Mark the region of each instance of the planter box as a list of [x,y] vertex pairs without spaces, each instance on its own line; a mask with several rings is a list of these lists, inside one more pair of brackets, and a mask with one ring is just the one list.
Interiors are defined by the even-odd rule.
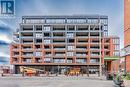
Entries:
[[130,80],[124,80],[124,83],[125,87],[130,87]]

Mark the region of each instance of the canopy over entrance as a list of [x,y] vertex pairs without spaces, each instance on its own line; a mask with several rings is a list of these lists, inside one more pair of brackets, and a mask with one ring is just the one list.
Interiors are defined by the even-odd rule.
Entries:
[[104,60],[107,61],[111,61],[118,60],[120,58],[118,57],[105,57]]

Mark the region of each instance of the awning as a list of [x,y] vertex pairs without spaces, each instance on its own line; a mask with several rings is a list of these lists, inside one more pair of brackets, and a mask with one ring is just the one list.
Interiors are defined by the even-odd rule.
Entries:
[[120,58],[118,57],[105,57],[104,59],[105,61],[109,61],[112,60],[112,61],[117,60]]

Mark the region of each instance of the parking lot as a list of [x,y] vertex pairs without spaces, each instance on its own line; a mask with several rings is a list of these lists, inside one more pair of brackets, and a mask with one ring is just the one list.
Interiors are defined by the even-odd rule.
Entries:
[[101,79],[98,77],[94,77],[78,76],[80,77],[72,76],[67,77],[65,76],[60,76],[56,77],[0,77],[0,87],[114,87],[114,83],[112,81],[104,80],[106,79]]

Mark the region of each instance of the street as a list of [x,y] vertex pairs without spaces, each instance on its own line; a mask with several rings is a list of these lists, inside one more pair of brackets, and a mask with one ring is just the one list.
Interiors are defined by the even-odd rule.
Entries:
[[0,87],[114,87],[114,85],[113,81],[108,81],[104,79],[100,80],[102,79],[99,79],[99,77],[84,77],[86,76],[82,77],[81,76],[77,77],[76,76],[74,77],[70,77],[61,76],[57,77],[0,77]]

